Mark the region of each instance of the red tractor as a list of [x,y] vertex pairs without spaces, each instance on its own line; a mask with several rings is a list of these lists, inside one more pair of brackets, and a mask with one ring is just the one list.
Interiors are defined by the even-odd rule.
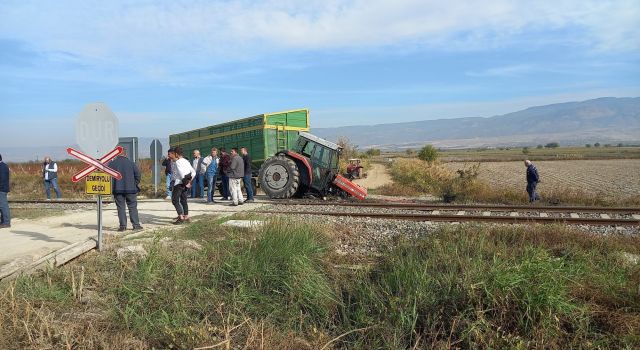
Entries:
[[262,189],[272,199],[283,199],[308,195],[318,195],[322,197],[329,195],[337,195],[343,197],[352,196],[363,201],[367,195],[366,189],[355,184],[339,173],[339,158],[341,151],[341,146],[305,132],[300,132],[295,149],[281,151],[265,161],[260,168],[258,180]]

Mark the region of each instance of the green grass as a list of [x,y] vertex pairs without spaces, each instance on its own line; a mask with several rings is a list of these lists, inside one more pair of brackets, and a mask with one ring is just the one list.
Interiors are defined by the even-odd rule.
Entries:
[[[316,349],[328,344],[335,349],[487,348],[636,348],[640,346],[640,266],[625,259],[623,253],[640,254],[639,237],[586,235],[563,226],[511,226],[451,225],[415,239],[402,239],[381,249],[381,256],[365,258],[368,268],[354,270],[333,268],[342,258],[333,253],[332,227],[322,223],[275,219],[259,230],[232,229],[220,225],[220,219],[200,220],[177,232],[160,231],[154,240],[144,243],[149,255],[142,259],[116,259],[114,251],[85,256],[60,269],[23,277],[0,288],[0,348],[84,348],[189,348],[219,344],[233,348]],[[80,264],[85,268],[85,288],[96,293],[87,305],[72,297],[71,271],[77,271]],[[166,237],[176,240],[193,239],[203,246],[201,250],[186,249],[159,239]],[[87,318],[91,321],[78,321],[69,315]]]

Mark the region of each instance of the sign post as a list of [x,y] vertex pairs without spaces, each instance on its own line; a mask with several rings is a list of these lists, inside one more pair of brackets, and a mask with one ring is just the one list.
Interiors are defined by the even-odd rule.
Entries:
[[90,194],[97,195],[98,213],[97,212],[98,230],[98,238],[97,245],[98,251],[102,251],[103,232],[102,231],[102,195],[111,195],[112,191],[111,186],[111,175],[103,172],[95,171],[86,177],[85,188],[85,193]]
[[157,195],[158,185],[160,178],[160,174],[159,161],[162,156],[162,145],[158,139],[154,139],[151,143],[150,148],[150,154],[152,161],[152,168],[151,166],[152,173],[152,177],[154,185],[154,194]]
[[[97,223],[98,227],[97,248],[101,252],[103,248],[102,215],[102,195],[111,195],[111,177],[118,179],[122,178],[121,174],[105,165],[123,151],[122,147],[117,147],[119,136],[119,126],[118,119],[105,103],[92,103],[85,106],[76,120],[76,141],[84,153],[71,148],[66,149],[68,153],[88,164],[89,166],[72,177],[72,181],[77,182],[86,175],[85,193],[97,195]],[[94,171],[98,169],[103,172]]]

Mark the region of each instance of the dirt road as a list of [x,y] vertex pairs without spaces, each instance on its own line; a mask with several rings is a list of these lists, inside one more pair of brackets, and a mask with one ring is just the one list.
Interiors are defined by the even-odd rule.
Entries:
[[380,187],[384,185],[392,182],[390,175],[388,174],[386,166],[381,164],[373,163],[370,168],[367,172],[367,177],[362,179],[357,179],[353,182],[368,189],[374,189]]

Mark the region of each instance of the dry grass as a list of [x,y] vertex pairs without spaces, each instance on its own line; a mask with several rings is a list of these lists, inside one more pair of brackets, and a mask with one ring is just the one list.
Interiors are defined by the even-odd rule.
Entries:
[[[46,198],[43,181],[41,174],[41,163],[30,162],[28,163],[10,163],[9,165],[11,172],[11,192],[9,193],[10,199],[42,199]],[[71,177],[76,173],[85,168],[86,165],[82,162],[70,160],[58,161],[58,183],[62,193],[62,198],[73,199],[90,199],[94,196],[84,194],[86,183],[82,180],[76,183],[71,181]],[[140,170],[142,175],[141,188],[141,194],[150,197],[154,197],[151,175],[151,159],[142,159],[139,163]],[[164,172],[162,170],[162,177],[160,181],[158,197],[163,196],[165,187]],[[55,192],[51,190],[52,198],[55,198]]]
[[11,208],[11,214],[12,218],[29,219],[35,219],[45,217],[53,216],[57,216],[65,214],[65,210],[59,209],[44,209],[22,208]]

